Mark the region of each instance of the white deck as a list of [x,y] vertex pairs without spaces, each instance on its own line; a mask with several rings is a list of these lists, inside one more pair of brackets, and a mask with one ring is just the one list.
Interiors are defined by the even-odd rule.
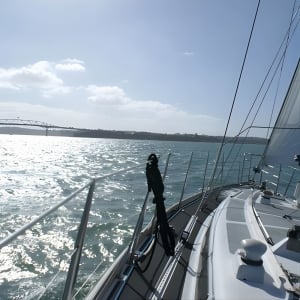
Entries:
[[[292,251],[292,255],[289,256],[287,251],[283,251],[284,243],[286,239],[288,229],[299,222],[299,211],[283,200],[275,199],[268,201],[261,200],[260,192],[250,189],[233,190],[231,195],[216,210],[210,233],[209,242],[209,299],[270,299],[275,298],[286,299],[290,299],[292,294],[288,292],[294,289],[289,282],[279,263],[283,263],[283,267],[296,274],[300,275],[300,253]],[[261,266],[248,265],[242,261],[240,253],[241,251],[241,240],[251,238],[262,242],[267,246],[267,250],[262,257],[263,263]],[[252,199],[257,200],[256,210],[261,219],[264,224],[266,230],[276,244],[273,247],[267,243],[255,216],[252,207]],[[287,217],[283,218],[285,215],[293,217]],[[275,256],[272,251],[275,251]]]

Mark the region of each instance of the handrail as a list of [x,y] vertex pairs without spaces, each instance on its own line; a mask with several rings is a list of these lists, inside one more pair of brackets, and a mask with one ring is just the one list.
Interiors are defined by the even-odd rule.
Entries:
[[[264,181],[274,186],[274,190],[275,194],[279,193],[287,196],[289,188],[290,188],[295,177],[296,172],[300,172],[300,169],[292,166],[287,166],[287,168],[283,168],[281,165],[275,166],[271,165],[267,165],[268,169],[262,169],[261,172],[261,182]],[[284,190],[280,191],[279,190],[280,187],[284,188],[281,184],[283,181],[286,182]],[[291,172],[289,172],[285,169],[290,169],[291,167]],[[282,171],[285,170],[285,172]]]
[[208,151],[205,167],[204,174],[204,176],[202,184],[202,192],[204,191],[205,187],[205,183],[207,172],[209,162],[209,158],[210,154]]
[[187,181],[187,179],[190,168],[193,156],[193,152],[191,152],[190,160],[189,161],[185,176],[185,178],[182,188],[180,199],[178,204],[177,211],[180,208],[181,202],[183,198],[186,185]]
[[135,166],[125,169],[120,170],[109,174],[98,177],[95,178],[91,180],[86,184],[80,188],[79,188],[63,200],[56,205],[51,208],[47,210],[32,221],[30,223],[26,224],[17,230],[7,237],[0,241],[0,249],[1,249],[6,246],[11,242],[21,235],[27,230],[31,228],[40,221],[47,216],[58,209],[60,207],[67,203],[77,195],[79,194],[93,183],[93,181],[97,182],[99,181],[107,178],[124,172],[125,173],[134,169],[142,166],[145,163],[140,163]]
[[129,171],[133,170],[137,168],[145,165],[144,161],[143,163],[136,164],[135,166],[125,169],[122,169],[118,171],[110,173],[109,174],[97,177],[96,177],[93,179],[97,182],[104,179],[120,174],[125,173]]
[[0,241],[0,249],[8,245],[11,241],[15,240],[18,236],[22,235],[25,231],[31,228],[41,220],[45,217],[47,216],[72,199],[90,185],[91,184],[90,182],[80,188],[70,195],[65,199],[56,205],[51,208],[47,210],[39,216],[29,223],[20,228],[7,237]]
[[94,189],[95,189],[95,180],[93,180],[90,186],[86,202],[79,229],[74,247],[75,251],[72,256],[71,262],[69,268],[68,274],[63,295],[63,300],[71,300],[73,295],[73,291],[76,280],[77,275],[84,241],[85,236],[89,217],[89,214],[92,202]]
[[165,178],[167,173],[169,162],[171,154],[172,153],[168,153],[168,154],[166,162],[164,171],[162,179],[164,181]]
[[139,217],[133,234],[131,243],[129,247],[129,251],[128,262],[129,263],[132,261],[135,250],[139,240],[140,232],[141,232],[144,220],[145,211],[146,211],[148,197],[149,195],[149,191],[147,191]]
[[280,180],[281,176],[282,167],[280,163],[278,174],[279,175],[274,176],[276,175],[272,175],[275,177],[277,176],[277,181],[276,185],[275,194],[277,194]]
[[0,242],[0,250],[14,240],[19,236],[25,233],[25,231],[31,228],[44,218],[65,204],[79,194],[84,190],[89,187],[89,191],[87,197],[83,214],[82,215],[81,222],[78,231],[74,247],[74,251],[72,252],[70,266],[69,264],[69,269],[62,299],[67,300],[71,300],[73,296],[74,287],[79,267],[83,245],[87,227],[89,216],[89,214],[93,198],[93,193],[95,188],[96,182],[114,176],[118,174],[125,173],[132,170],[144,165],[144,163],[140,163],[130,168],[120,170],[112,173],[91,179],[87,184],[78,189],[56,205],[46,211],[29,223],[23,226],[1,241]]
[[292,181],[294,177],[294,175],[296,171],[296,170],[294,167],[288,183],[285,190],[284,194],[286,195]]
[[[255,208],[254,203],[254,202],[252,199],[252,209],[255,217],[262,232],[264,236],[264,237],[269,244],[273,246],[274,244],[274,243],[271,237],[267,231],[261,220],[261,219]],[[253,194],[252,196],[251,196],[253,200]]]
[[244,170],[245,168],[246,154],[245,152],[243,156],[242,168],[241,173],[241,177],[240,182],[243,182]]

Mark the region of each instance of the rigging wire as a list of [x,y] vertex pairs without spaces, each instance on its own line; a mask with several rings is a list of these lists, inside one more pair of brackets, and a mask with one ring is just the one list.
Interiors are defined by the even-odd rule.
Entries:
[[[281,67],[277,84],[276,91],[273,103],[272,110],[270,115],[269,126],[271,126],[271,124],[273,117],[274,110],[276,102],[278,95],[279,87],[281,80],[284,64],[287,50],[289,42],[291,29],[293,18],[295,11],[296,4],[296,0],[294,0],[294,3],[290,21],[288,31],[285,47],[283,54],[283,58],[282,60]],[[268,128],[266,135],[267,138],[269,134],[269,130]]]
[[226,139],[228,129],[232,114],[234,106],[235,106],[236,99],[239,88],[240,83],[244,68],[250,45],[251,39],[252,41],[252,36],[257,17],[260,4],[261,0],[258,0],[258,2],[251,30],[250,35],[248,39],[247,47],[245,53],[241,69],[236,88],[234,96],[226,126],[225,130],[219,150],[217,155],[216,162],[210,182],[209,187],[211,187],[215,177],[217,168],[220,158],[223,147],[225,143],[225,137]]
[[[238,139],[244,132],[246,132],[245,137],[249,136],[250,129],[255,128],[261,128],[272,129],[271,125],[267,126],[253,126],[259,111],[264,101],[276,74],[277,74],[279,67],[282,62],[289,44],[291,41],[300,22],[300,17],[298,20],[300,9],[300,5],[295,13],[295,7],[294,7],[289,27],[275,55],[273,60],[270,65],[265,76],[265,77],[260,86],[256,96],[250,108],[244,121],[238,134],[234,137],[234,141],[232,143],[231,147],[225,160],[225,164],[229,160],[229,156],[230,157]],[[285,49],[283,51],[275,69],[268,85],[260,103],[249,126],[245,127],[246,122],[247,122],[254,107],[270,74],[270,73],[274,66],[284,45],[285,45]],[[237,153],[239,154],[244,144],[246,143],[244,139],[239,146]],[[228,171],[229,173],[234,163],[234,160],[231,166]],[[291,28],[294,23],[294,28],[291,34]],[[266,137],[268,137],[268,133]]]
[[[238,137],[242,132],[247,121],[250,116],[251,111],[253,110],[254,106],[256,103],[264,85],[265,85],[266,81],[269,76],[272,69],[281,51],[284,44],[288,45],[291,39],[289,39],[288,43],[284,43],[287,39],[289,34],[290,28],[289,28],[284,37],[274,57],[273,61],[272,61],[263,81],[254,100],[242,126],[241,127],[240,131],[237,135],[236,137]],[[300,6],[299,6],[297,11],[295,14],[294,18],[292,19],[292,23],[296,23],[293,31],[291,37],[292,38],[299,24],[300,20],[300,19],[296,22],[297,17],[299,12]],[[253,125],[254,122],[256,118],[256,114],[252,121],[251,125]],[[278,69],[278,65],[274,72],[275,73],[276,73]],[[282,59],[282,55],[278,64],[279,65]],[[251,127],[251,126],[248,126],[248,128]]]

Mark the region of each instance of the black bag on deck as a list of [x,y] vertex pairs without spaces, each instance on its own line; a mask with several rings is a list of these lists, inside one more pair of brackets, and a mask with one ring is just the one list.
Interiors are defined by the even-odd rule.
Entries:
[[150,154],[147,161],[146,170],[146,174],[148,186],[148,190],[149,192],[153,191],[154,197],[153,201],[156,205],[157,217],[157,221],[159,226],[159,230],[166,255],[170,256],[174,256],[175,242],[173,232],[168,223],[164,202],[165,198],[163,197],[164,187],[160,171],[158,167],[158,160],[156,154]]

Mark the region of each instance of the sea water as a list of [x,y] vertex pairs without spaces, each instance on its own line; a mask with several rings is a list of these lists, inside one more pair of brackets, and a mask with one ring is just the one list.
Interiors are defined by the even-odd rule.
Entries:
[[[183,195],[188,195],[198,191],[209,182],[209,177],[219,148],[218,144],[208,143],[102,139],[60,137],[0,135],[0,236],[1,240],[61,201],[94,178],[113,173],[119,170],[139,166],[134,170],[109,177],[99,181],[96,186],[83,250],[83,254],[75,287],[76,299],[83,299],[91,287],[129,243],[147,191],[147,184],[144,170],[147,158],[150,153],[155,153],[160,156],[159,167],[163,174],[168,154],[171,153],[165,180],[165,188],[166,206],[169,206],[181,197],[187,169],[192,155],[192,162]],[[0,299],[61,299],[71,256],[73,252],[78,227],[87,195],[85,191],[37,224],[33,228],[4,248],[0,249]],[[262,153],[262,145],[245,145],[237,151],[240,156],[245,152]],[[150,220],[153,214],[152,195],[148,201],[146,223]],[[233,176],[241,176],[236,168]]]

